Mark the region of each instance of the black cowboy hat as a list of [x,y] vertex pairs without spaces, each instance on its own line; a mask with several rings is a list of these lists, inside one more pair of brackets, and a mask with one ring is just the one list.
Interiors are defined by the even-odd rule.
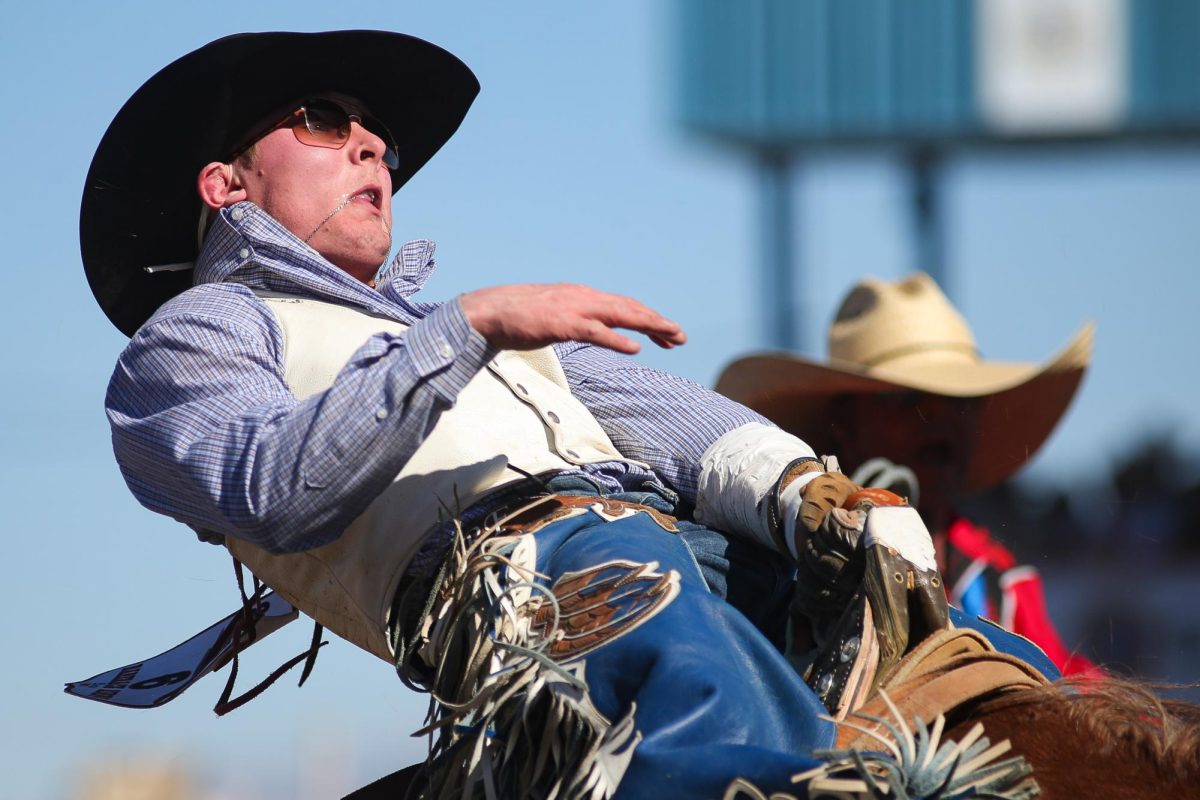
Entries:
[[97,302],[118,329],[130,336],[162,303],[192,285],[187,265],[197,257],[197,230],[202,207],[195,188],[198,172],[208,162],[229,157],[245,136],[269,114],[309,96],[335,92],[354,97],[395,136],[400,162],[393,174],[393,191],[413,176],[456,131],[480,88],[471,69],[450,53],[418,38],[385,31],[337,31],[318,33],[271,32],[238,34],[216,40],[174,61],[148,80],[121,108],[97,148],[84,188],[80,220],[80,243],[86,275]]

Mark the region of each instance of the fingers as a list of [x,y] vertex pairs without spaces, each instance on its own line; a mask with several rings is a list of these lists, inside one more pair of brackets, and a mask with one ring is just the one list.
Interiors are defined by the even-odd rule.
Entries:
[[577,341],[590,343],[630,355],[640,352],[640,345],[632,339],[619,333],[603,323],[593,320],[585,320],[574,335],[567,336],[565,340]]
[[843,473],[826,472],[814,479],[804,487],[801,494],[802,500],[799,516],[804,527],[811,533],[819,528],[829,512],[842,506],[846,499],[860,489]]
[[652,334],[647,334],[652,342],[661,348],[666,349],[671,349],[679,345],[686,343],[687,339],[685,334],[681,331],[678,337],[667,338]]
[[668,349],[685,343],[688,339],[679,324],[665,317],[639,302],[628,297],[598,293],[597,301],[598,305],[594,310],[595,318],[609,328],[623,328],[644,334],[658,346]]
[[669,348],[685,343],[687,338],[679,325],[632,298],[603,292],[579,284],[501,286],[461,295],[460,302],[470,324],[494,347],[505,349],[531,349],[558,342],[577,341],[586,342],[627,354],[638,353],[640,344],[615,329],[625,329],[644,334],[660,347]]

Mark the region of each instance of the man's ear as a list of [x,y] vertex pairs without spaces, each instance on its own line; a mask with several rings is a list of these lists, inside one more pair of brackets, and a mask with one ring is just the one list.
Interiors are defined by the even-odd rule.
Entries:
[[227,207],[246,199],[247,193],[238,180],[232,165],[219,162],[211,162],[201,169],[198,177],[197,190],[200,198],[205,205],[214,210]]

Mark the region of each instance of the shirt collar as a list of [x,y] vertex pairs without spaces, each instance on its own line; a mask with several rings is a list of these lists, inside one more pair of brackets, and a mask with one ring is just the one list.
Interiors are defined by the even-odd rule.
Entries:
[[252,289],[298,294],[361,307],[374,312],[404,319],[418,310],[408,299],[422,288],[434,270],[435,242],[424,239],[410,241],[402,246],[392,261],[379,273],[377,290],[366,286],[332,264],[252,202],[244,201],[219,212],[213,220],[195,265],[194,282],[198,284],[220,282],[240,283]]

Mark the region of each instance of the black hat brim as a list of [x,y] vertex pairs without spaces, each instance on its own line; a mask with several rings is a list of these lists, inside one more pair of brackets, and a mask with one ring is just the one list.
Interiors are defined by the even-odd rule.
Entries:
[[340,31],[316,33],[271,32],[239,34],[216,40],[168,65],[142,85],[119,111],[98,146],[84,188],[80,220],[81,253],[89,284],[101,308],[116,327],[129,336],[164,302],[192,285],[190,271],[146,271],[147,267],[193,262],[197,254],[196,232],[202,206],[195,190],[198,173],[205,164],[225,157],[263,117],[290,102],[321,93],[336,92],[356,98],[394,134],[401,163],[393,173],[393,192],[415,174],[456,131],[480,88],[471,69],[447,51],[415,37],[384,31]]

